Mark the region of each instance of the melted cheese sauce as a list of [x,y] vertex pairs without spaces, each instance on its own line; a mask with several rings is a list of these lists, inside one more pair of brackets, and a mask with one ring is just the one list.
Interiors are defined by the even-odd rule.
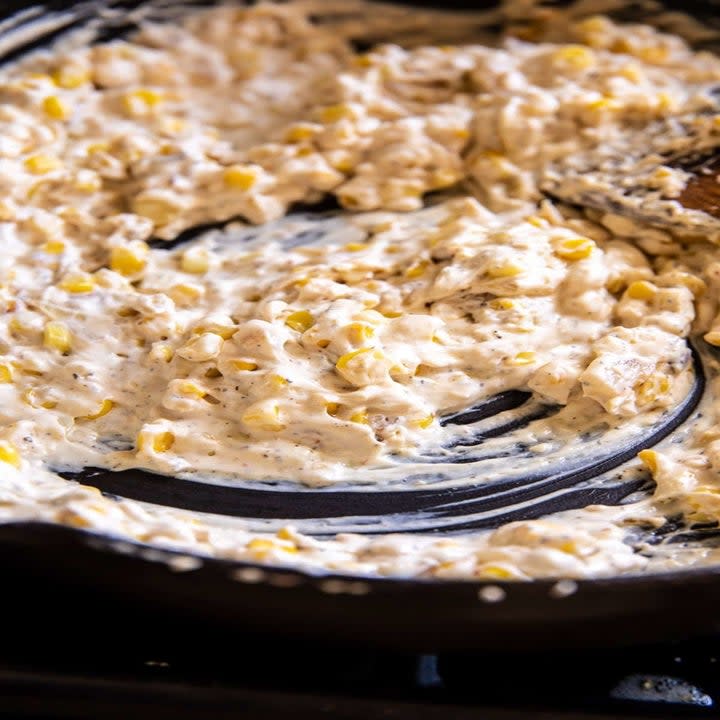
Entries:
[[[650,426],[687,395],[693,377],[689,335],[720,345],[717,250],[712,237],[692,236],[693,224],[675,234],[603,211],[578,212],[543,199],[540,189],[568,157],[604,156],[644,127],[672,124],[672,117],[698,117],[708,143],[720,130],[712,89],[720,79],[720,59],[690,50],[679,38],[594,17],[567,24],[559,14],[534,38],[507,38],[502,46],[380,46],[360,55],[337,33],[308,21],[300,6],[267,4],[248,9],[221,8],[193,15],[175,25],[147,23],[133,40],[39,53],[4,69],[0,82],[0,234],[0,517],[44,519],[208,554],[353,573],[504,578],[608,575],[716,562],[712,549],[652,550],[630,536],[633,528],[659,525],[680,511],[692,522],[718,519],[718,441],[712,379],[699,421],[641,458],[658,484],[653,497],[614,508],[594,507],[453,537],[343,533],[325,539],[333,524],[287,526],[184,512],[100,495],[96,490],[61,479],[56,471],[90,467],[133,468],[227,484],[279,481],[318,487],[366,483],[370,490],[429,482],[428,458],[433,458],[432,483],[457,486],[479,482],[470,465],[457,464],[473,426],[440,424],[442,419],[507,390],[530,391],[538,404],[557,406],[557,412],[522,431],[535,465],[583,451],[582,434],[602,425],[616,440]],[[681,192],[688,175],[665,167],[643,177],[643,184],[667,199]],[[168,248],[162,244],[187,228],[240,216],[260,229],[239,223]],[[345,211],[328,217],[285,216],[295,202],[312,203],[333,194]],[[498,462],[481,476],[486,483],[508,474],[507,462]]]

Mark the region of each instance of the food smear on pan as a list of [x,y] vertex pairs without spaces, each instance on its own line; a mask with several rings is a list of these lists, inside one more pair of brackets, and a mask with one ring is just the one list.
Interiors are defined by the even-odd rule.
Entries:
[[[552,202],[542,189],[568,156],[602,157],[631,132],[662,127],[680,145],[689,122],[705,143],[720,142],[720,59],[648,26],[614,24],[608,17],[547,13],[542,23],[518,26],[497,44],[375,44],[361,52],[330,22],[318,22],[304,4],[265,4],[198,11],[173,23],[145,22],[131,39],[50,49],[3,67],[0,82],[0,519],[43,519],[199,553],[354,574],[472,578],[592,577],[680,568],[720,560],[713,548],[643,544],[640,531],[674,522],[712,523],[720,519],[720,445],[713,347],[720,346],[720,236],[653,227],[608,211],[584,210]],[[503,476],[476,477],[461,460],[478,428],[448,419],[501,393],[521,391],[554,411],[521,429],[528,467],[542,467],[550,452],[574,455],[596,428],[629,433],[651,425],[683,401],[695,380],[689,338],[702,345],[709,378],[706,395],[691,422],[629,464],[652,474],[655,488],[617,507],[588,507],[484,531],[440,535],[344,532],[318,538],[309,523],[282,526],[177,510],[107,496],[56,474],[84,467],[132,469],[246,486],[270,481],[320,489],[365,483],[372,492],[416,476],[433,461],[436,483],[469,485]],[[687,172],[663,165],[642,180],[650,190],[672,200],[687,184]],[[603,175],[578,174],[582,187],[602,187]],[[322,214],[307,210],[330,198],[338,207]],[[193,230],[231,220],[222,230]]]

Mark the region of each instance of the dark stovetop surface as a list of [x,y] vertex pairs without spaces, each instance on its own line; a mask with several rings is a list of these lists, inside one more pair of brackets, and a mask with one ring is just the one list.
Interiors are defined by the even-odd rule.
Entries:
[[[135,615],[107,617],[91,602],[67,615],[50,588],[35,608],[13,609],[0,646],[0,718],[144,719],[227,718],[257,719],[316,718],[422,720],[519,720],[523,718],[570,720],[603,720],[627,718],[720,718],[720,638],[704,638],[667,645],[601,650],[502,655],[495,653],[419,654],[314,645],[310,640],[224,635],[156,618],[144,624]],[[55,618],[40,633],[32,631],[35,614]]]

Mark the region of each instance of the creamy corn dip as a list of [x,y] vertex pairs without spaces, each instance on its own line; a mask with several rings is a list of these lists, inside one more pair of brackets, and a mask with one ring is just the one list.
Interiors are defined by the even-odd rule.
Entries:
[[[265,4],[200,11],[172,24],[147,22],[130,40],[50,49],[2,68],[0,83],[0,519],[44,519],[208,555],[359,574],[476,578],[584,577],[639,572],[718,562],[713,549],[655,549],[631,541],[633,527],[661,526],[680,512],[691,522],[720,520],[720,438],[713,377],[696,422],[629,465],[649,470],[656,484],[653,493],[617,507],[595,507],[454,535],[332,533],[332,525],[265,523],[176,510],[107,496],[56,474],[92,466],[115,470],[140,468],[167,475],[246,486],[273,481],[320,487],[407,485],[433,459],[436,484],[471,484],[503,476],[503,462],[483,479],[456,468],[472,428],[440,421],[506,390],[525,390],[557,412],[525,429],[524,439],[541,464],[550,454],[581,452],[582,431],[603,425],[620,435],[648,427],[687,396],[693,377],[690,335],[707,348],[720,344],[720,257],[712,230],[699,235],[692,221],[672,232],[621,215],[554,204],[542,194],[546,183],[560,178],[566,190],[601,187],[603,179],[580,166],[567,170],[566,158],[593,158],[650,128],[695,126],[709,145],[720,136],[714,88],[720,80],[720,60],[650,26],[622,26],[601,15],[575,19],[551,13],[496,45],[377,45],[359,54],[341,31],[311,21],[302,4]],[[643,187],[669,201],[683,190],[688,174],[662,166],[642,175]],[[292,209],[334,196],[342,211],[314,217]],[[233,219],[234,224],[167,245],[186,229]]]

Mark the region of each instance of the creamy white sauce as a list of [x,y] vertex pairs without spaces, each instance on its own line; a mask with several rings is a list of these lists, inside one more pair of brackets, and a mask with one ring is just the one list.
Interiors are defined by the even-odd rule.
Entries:
[[[720,129],[710,89],[720,78],[720,62],[648,27],[624,28],[598,16],[573,22],[553,14],[496,48],[480,45],[402,47],[384,44],[361,56],[330,26],[313,26],[293,4],[201,12],[173,25],[148,23],[134,40],[45,51],[4,69],[0,82],[0,311],[0,518],[40,518],[203,553],[353,573],[506,578],[609,575],[716,562],[714,550],[676,548],[643,553],[630,532],[682,511],[690,521],[718,518],[714,356],[705,351],[711,382],[699,419],[642,458],[658,484],[653,496],[610,509],[597,506],[452,537],[411,534],[367,535],[368,517],[286,523],[192,513],[109,497],[59,477],[55,471],[94,466],[112,469],[139,468],[200,481],[252,487],[267,481],[318,487],[364,486],[364,492],[491,483],[563,459],[588,460],[644,432],[686,397],[693,380],[689,335],[720,345],[717,248],[704,238],[661,230],[610,213],[573,211],[542,200],[541,188],[568,157],[591,160],[676,116],[701,117],[706,138]],[[515,468],[502,457],[467,463],[479,450],[461,443],[484,426],[440,424],[443,418],[506,390],[532,391],[536,405],[555,405],[556,413],[482,446],[489,457],[518,444],[529,449]],[[166,249],[149,237],[171,239],[186,228],[239,216],[249,221]],[[323,219],[285,214],[295,202],[313,203],[332,193],[348,212]],[[670,202],[687,177],[667,169],[649,186]],[[574,191],[609,187],[602,176],[567,174],[558,176]],[[433,517],[386,518],[387,525],[408,531],[433,528]],[[600,426],[607,429],[596,443],[583,434]]]

